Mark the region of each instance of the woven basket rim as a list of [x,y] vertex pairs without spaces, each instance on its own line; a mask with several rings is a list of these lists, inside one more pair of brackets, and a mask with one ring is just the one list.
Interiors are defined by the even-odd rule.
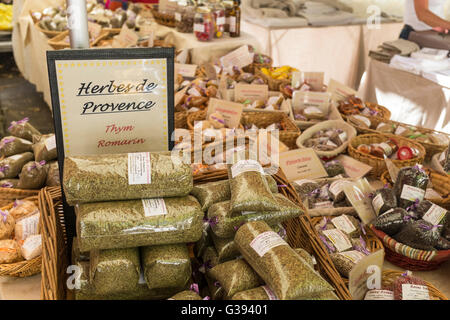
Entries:
[[310,138],[313,134],[321,130],[326,129],[332,128],[345,130],[348,136],[346,141],[340,146],[334,150],[330,151],[322,151],[314,150],[317,155],[321,157],[333,157],[341,153],[345,152],[348,146],[351,139],[356,136],[356,129],[344,121],[342,120],[327,120],[314,125],[304,131],[297,139],[296,144],[301,149],[307,148],[303,144],[303,142]]

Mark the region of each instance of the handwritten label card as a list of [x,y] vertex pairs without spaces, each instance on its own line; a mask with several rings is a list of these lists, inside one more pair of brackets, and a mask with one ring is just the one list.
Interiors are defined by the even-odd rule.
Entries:
[[197,67],[197,65],[189,64],[183,64],[175,63],[175,73],[176,75],[179,74],[187,78],[194,78],[196,73]]
[[239,127],[241,117],[243,110],[243,104],[233,102],[224,100],[214,99],[216,98],[211,98],[209,102],[207,116],[215,112],[219,113],[224,117],[225,125],[229,128],[235,128]]
[[345,155],[341,155],[336,158],[336,160],[340,162],[344,168],[346,173],[350,178],[357,179],[364,177],[371,169],[372,171],[372,167],[355,159]]
[[238,83],[237,85],[236,83],[234,97],[236,101],[240,101],[249,100],[253,102],[253,101],[258,100],[266,101],[268,98],[269,94],[268,85],[260,85],[244,84]]
[[231,67],[235,66],[239,68],[242,68],[252,63],[253,63],[253,56],[255,55],[250,53],[247,45],[245,45],[237,49],[222,57],[220,60],[224,68],[225,67]]
[[328,175],[320,160],[317,155],[312,148],[307,148],[305,149],[299,149],[281,153],[279,159],[280,163],[279,164],[287,178],[289,182],[306,178],[311,179],[325,177],[329,176]]

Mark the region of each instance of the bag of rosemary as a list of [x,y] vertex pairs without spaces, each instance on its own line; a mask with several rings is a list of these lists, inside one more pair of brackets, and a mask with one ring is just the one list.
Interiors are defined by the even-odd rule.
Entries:
[[150,198],[187,196],[191,191],[193,186],[192,172],[189,165],[183,163],[181,158],[172,157],[170,153],[154,153],[145,152],[141,153],[115,154],[107,155],[75,156],[66,158],[64,163],[63,184],[64,190],[68,204],[84,203],[106,201]]
[[103,202],[80,204],[75,207],[77,218],[77,233],[79,240],[79,248],[82,252],[97,249],[123,248],[167,244],[185,243],[198,241],[201,237],[203,225],[203,212],[197,200],[191,196],[182,197],[117,201]]

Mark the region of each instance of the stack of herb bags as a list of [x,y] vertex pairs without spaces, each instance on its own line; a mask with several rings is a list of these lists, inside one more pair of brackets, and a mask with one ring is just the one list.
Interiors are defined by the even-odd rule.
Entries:
[[30,189],[38,189],[44,186],[54,186],[59,185],[59,173],[57,161],[55,161],[57,154],[56,143],[54,134],[41,134],[34,126],[29,123],[29,117],[18,121],[13,121],[8,128],[9,135],[4,137],[0,141],[0,188],[7,188]]
[[[79,258],[73,262],[83,270],[84,285],[75,290],[75,299],[158,299],[167,298],[187,288],[191,278],[191,264],[187,243],[199,241],[202,233],[203,215],[199,202],[190,194],[193,186],[193,179],[190,166],[166,152],[156,153],[138,153],[69,157],[65,159],[64,167],[63,186],[67,202],[75,207],[77,231],[76,249],[89,259],[88,263]],[[75,259],[81,255],[74,254]]]

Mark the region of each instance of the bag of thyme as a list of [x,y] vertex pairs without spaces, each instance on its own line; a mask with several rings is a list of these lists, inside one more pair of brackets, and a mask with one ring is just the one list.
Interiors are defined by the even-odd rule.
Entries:
[[397,198],[398,202],[398,206],[405,209],[413,204],[413,203],[423,201],[429,180],[427,173],[423,169],[421,165],[417,165],[413,167],[409,167],[401,168],[399,172],[395,183],[393,189]]
[[33,143],[32,147],[35,157],[35,161],[41,161],[43,160],[48,161],[53,160],[57,158],[57,151],[55,138],[55,134],[49,134],[45,135],[33,135]]
[[263,221],[253,221],[247,223],[240,227],[236,234],[235,239],[236,244],[239,250],[249,264],[273,291],[280,300],[284,300],[299,299],[328,291],[334,290],[332,286],[327,282],[309,265],[277,234]]
[[140,276],[140,265],[139,248],[129,248],[127,249],[93,250],[90,253],[90,280],[95,288],[95,292],[99,294],[113,294],[132,291],[138,284]]
[[26,163],[32,161],[34,157],[33,153],[29,152],[18,154],[0,160],[0,179],[8,179],[17,177]]
[[32,141],[33,134],[34,135],[41,135],[41,133],[33,126],[29,123],[29,118],[27,117],[23,119],[18,121],[12,121],[9,127],[8,128],[8,132],[13,136]]
[[181,243],[196,242],[201,238],[203,223],[203,213],[197,200],[191,196],[186,197],[132,200],[80,204],[75,207],[77,218],[77,234],[79,238],[80,250],[87,251],[98,249],[127,248],[131,247]]
[[168,288],[184,288],[188,283],[192,272],[188,249],[186,244],[168,244],[170,245],[165,245],[141,247],[141,256],[145,279],[149,289]]
[[252,211],[256,211],[260,212],[265,211],[279,211],[278,203],[271,192],[263,171],[262,167],[256,160],[241,160],[231,166],[228,166],[228,175],[230,184],[231,196],[230,208],[233,212]]
[[170,153],[142,153],[138,153],[67,157],[64,162],[63,185],[67,202],[71,205],[81,203],[122,200],[132,199],[187,196],[191,191],[193,186],[192,172],[189,165],[185,164],[178,157],[174,162]]
[[32,151],[32,144],[30,141],[16,137],[10,136],[8,136],[1,139],[0,144],[0,156],[7,157],[17,154]]
[[208,211],[208,218],[211,223],[211,228],[215,235],[222,238],[226,238],[233,237],[237,229],[246,222],[251,221],[256,221],[261,220],[266,222],[271,225],[275,225],[291,218],[297,217],[303,213],[302,209],[281,194],[275,194],[274,197],[276,199],[278,206],[278,211],[246,212],[238,213],[232,212],[231,208],[230,201],[221,202],[212,205]]
[[[207,212],[210,206],[216,203],[228,200],[231,198],[230,184],[228,180],[221,180],[219,181],[213,182],[197,185],[192,188],[191,194],[197,198],[201,205],[203,211]],[[270,189],[272,193],[278,193],[278,187],[276,182],[272,176],[266,175],[265,177],[267,180]]]

